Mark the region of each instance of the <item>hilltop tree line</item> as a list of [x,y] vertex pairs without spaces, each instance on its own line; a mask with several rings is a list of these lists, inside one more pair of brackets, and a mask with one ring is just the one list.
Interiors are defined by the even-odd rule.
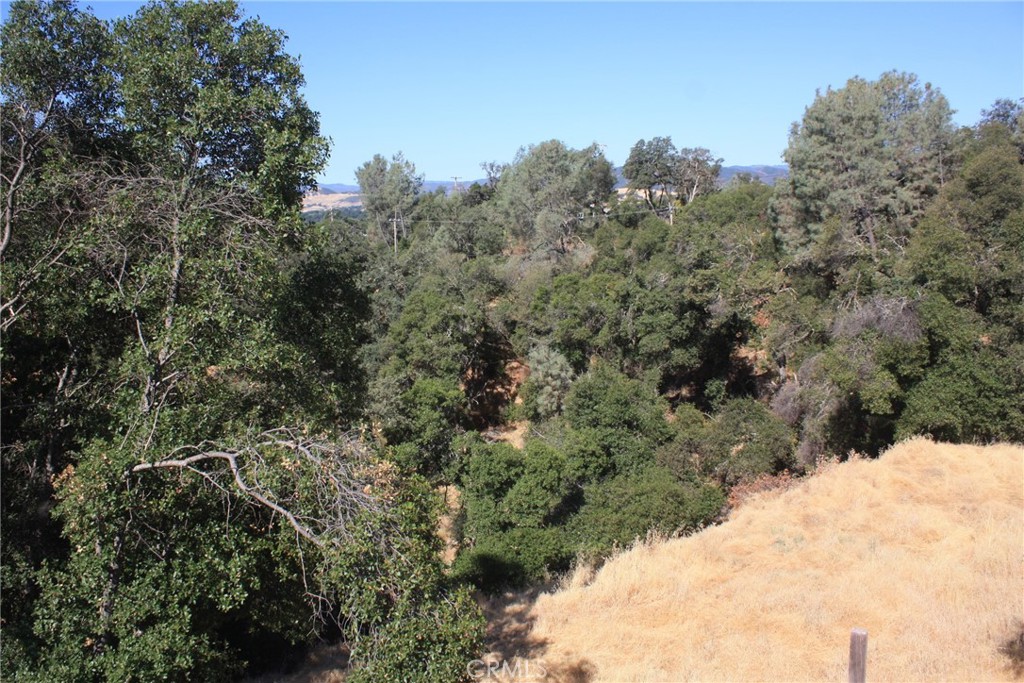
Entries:
[[[303,77],[280,32],[242,15],[234,3],[151,2],[129,18],[104,23],[72,3],[17,0],[0,34],[2,261],[2,668],[13,680],[228,680],[293,663],[317,640],[341,640],[349,647],[352,680],[460,680],[482,646],[483,620],[470,592],[533,582],[655,531],[671,535],[715,523],[734,487],[783,472],[810,472],[822,458],[874,453],[915,433],[955,442],[1024,439],[1024,103],[998,99],[972,127],[957,128],[941,90],[898,71],[817,93],[789,135],[789,177],[773,188],[741,176],[720,187],[720,161],[706,148],[677,148],[668,135],[638,141],[622,167],[630,191],[616,193],[614,168],[596,144],[576,151],[556,139],[522,147],[509,163],[485,162],[487,180],[457,192],[424,192],[414,164],[400,153],[371,158],[355,172],[363,193],[363,216],[302,220],[299,203],[327,159],[328,144],[301,93]],[[461,492],[452,527],[459,553],[446,567],[437,530],[444,486]],[[497,437],[513,422],[526,434],[521,449]]]

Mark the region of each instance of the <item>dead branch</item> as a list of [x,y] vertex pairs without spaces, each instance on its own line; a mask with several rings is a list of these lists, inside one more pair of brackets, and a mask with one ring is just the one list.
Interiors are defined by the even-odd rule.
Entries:
[[[161,469],[187,470],[212,481],[214,476],[204,465],[218,461],[225,465],[236,490],[242,497],[279,515],[302,537],[321,548],[352,540],[351,526],[356,516],[368,512],[383,512],[386,500],[373,492],[378,483],[371,475],[370,461],[366,450],[356,437],[347,437],[340,443],[309,437],[294,429],[280,428],[263,432],[242,446],[228,448],[209,443],[178,448],[166,458],[133,466],[126,475]],[[290,472],[285,484],[270,484],[269,479],[280,478],[281,472]],[[277,462],[270,461],[274,454],[281,459]]]

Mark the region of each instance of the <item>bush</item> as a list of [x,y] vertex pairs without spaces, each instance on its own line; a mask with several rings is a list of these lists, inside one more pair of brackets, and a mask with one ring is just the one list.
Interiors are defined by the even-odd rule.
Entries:
[[670,471],[683,481],[700,481],[704,475],[701,470],[701,448],[706,430],[706,417],[693,404],[684,403],[675,408],[675,418],[672,424],[675,434],[671,441],[663,445],[656,451],[655,458],[656,463]]
[[733,399],[725,403],[720,412],[706,422],[693,407],[677,410],[678,433],[673,441],[660,449],[657,454],[657,462],[670,470],[683,480],[694,481],[711,476],[727,486],[754,479],[763,474],[774,474],[797,466],[794,455],[795,433],[785,422],[760,403],[752,399]]
[[350,672],[346,679],[352,683],[379,681],[404,681],[410,683],[432,683],[436,681],[462,681],[468,678],[467,663],[477,657],[482,648],[485,621],[468,590],[464,588],[431,601],[403,601],[395,607],[392,618],[382,629],[371,650],[367,652],[359,667]]
[[1014,441],[1024,439],[1024,374],[1013,362],[986,348],[978,348],[962,354],[952,355],[944,362],[930,369],[924,379],[907,393],[905,408],[897,423],[896,438],[901,439],[917,434],[927,434],[936,439],[957,443],[963,442],[999,440]]
[[572,507],[570,500],[574,487],[566,456],[553,446],[537,441],[530,441],[523,453],[506,444],[476,444],[471,446],[463,494],[464,506],[463,540],[468,546],[461,552],[453,566],[454,575],[489,591],[508,585],[518,585],[541,578],[546,571],[565,568],[574,553],[559,523]]
[[463,498],[466,521],[463,528],[466,536],[477,540],[509,528],[512,523],[503,507],[504,498],[522,476],[525,469],[524,455],[508,444],[482,444],[472,449],[464,482]]
[[671,431],[663,417],[667,407],[653,389],[607,366],[601,365],[575,381],[566,399],[565,414],[573,430],[568,447],[570,457],[586,478],[593,479],[614,471],[620,472],[643,467],[653,462],[654,450],[671,436]]
[[574,481],[571,475],[565,455],[556,449],[538,441],[531,441],[526,444],[523,474],[505,494],[502,507],[510,522],[518,527],[541,527],[553,522],[555,517],[570,494]]
[[651,466],[642,472],[618,476],[585,487],[583,508],[569,523],[570,532],[581,550],[603,554],[617,545],[623,546],[653,530],[668,534],[683,529],[693,529],[707,524],[719,514],[725,503],[724,493],[716,486],[681,483],[670,471],[661,467]]
[[795,467],[794,453],[795,435],[785,422],[760,403],[752,399],[735,399],[727,402],[708,425],[701,449],[704,456],[702,470],[728,485],[755,478],[764,474],[773,474]]
[[411,388],[401,394],[398,403],[398,412],[384,430],[389,442],[400,445],[393,450],[393,458],[400,464],[425,475],[435,477],[448,470],[454,457],[450,444],[454,431],[465,423],[465,396],[453,380],[424,377],[416,380]]
[[453,578],[470,582],[485,591],[492,592],[508,587],[516,587],[545,578],[548,572],[567,570],[576,551],[562,527],[534,528],[521,527],[490,535],[477,540],[476,544],[460,553],[453,565]]

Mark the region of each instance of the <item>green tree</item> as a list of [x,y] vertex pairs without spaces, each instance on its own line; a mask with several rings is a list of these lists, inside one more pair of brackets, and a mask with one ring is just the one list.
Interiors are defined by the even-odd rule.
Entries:
[[664,217],[677,197],[681,204],[690,204],[695,198],[715,191],[722,160],[713,157],[710,151],[704,148],[686,148],[677,150],[669,137],[656,137],[648,141],[642,139],[635,144],[623,168],[623,174],[629,183],[630,188],[640,193],[649,208]]
[[564,529],[564,518],[572,509],[571,498],[576,488],[565,455],[555,447],[532,439],[522,453],[507,444],[476,444],[472,447],[463,489],[464,521],[462,528],[463,547],[453,568],[456,574],[487,590],[543,578],[545,572],[565,570],[573,553]]
[[680,150],[673,169],[680,200],[684,205],[692,202],[699,196],[707,195],[716,191],[718,178],[722,162],[722,158],[715,158],[707,148],[684,148]]
[[511,445],[478,443],[470,448],[466,474],[463,479],[463,491],[465,498],[466,521],[463,531],[464,536],[473,540],[510,528],[511,524],[502,507],[502,501],[524,472],[525,466],[523,455]]
[[0,161],[3,171],[0,181],[0,199],[3,205],[0,257],[4,266],[3,300],[0,304],[0,329],[6,330],[20,315],[31,308],[33,298],[49,288],[53,273],[73,246],[72,229],[91,204],[84,174],[70,165],[74,155],[90,153],[116,131],[113,116],[117,102],[110,65],[111,38],[101,21],[77,9],[72,2],[35,3],[17,2],[11,5],[9,18],[2,27],[3,59],[0,63]]
[[528,359],[530,374],[521,391],[529,418],[543,420],[561,413],[564,400],[574,378],[574,374],[568,360],[561,354],[545,345],[539,345],[530,352]]
[[943,189],[919,225],[908,246],[904,269],[921,292],[920,315],[928,351],[928,362],[916,382],[908,385],[905,406],[896,424],[898,437],[921,432],[954,441],[1021,438],[1021,406],[1024,402],[1024,369],[1019,361],[1024,351],[1024,172],[1011,115],[999,119],[989,113],[973,133],[962,169]]
[[1002,98],[993,103],[992,108],[982,111],[981,127],[991,124],[999,124],[1009,131],[1011,136],[1017,147],[1019,154],[1019,158],[1024,164],[1024,98],[1019,99],[1015,102],[1009,99]]
[[379,234],[386,243],[390,242],[397,252],[399,230],[403,238],[408,237],[408,226],[407,221],[411,218],[410,213],[417,200],[423,181],[422,177],[416,174],[415,166],[399,152],[393,156],[390,162],[378,154],[355,171],[356,177],[360,187],[364,207],[376,225]]
[[798,466],[795,456],[796,432],[785,424],[782,418],[774,414],[761,402],[748,398],[727,400],[714,415],[705,416],[690,405],[682,405],[677,409],[675,424],[676,434],[672,441],[660,448],[656,455],[657,462],[671,471],[683,482],[715,481],[726,488],[765,474],[775,474]]
[[[452,266],[500,254],[505,245],[505,229],[495,208],[489,200],[494,191],[490,186],[486,189],[487,198],[477,195],[471,190],[447,193],[443,187],[438,187],[434,192],[420,196],[411,215],[410,223],[413,227],[415,239],[425,246],[429,245],[433,252],[430,269],[440,271]],[[441,265],[441,259],[448,262]]]
[[542,246],[564,253],[572,242],[584,220],[593,213],[593,209],[607,198],[615,183],[611,167],[596,144],[581,150],[571,150],[558,140],[552,140],[520,149],[514,162],[502,172],[497,189],[497,200],[509,223],[513,236],[535,247]]
[[622,169],[623,174],[629,183],[630,188],[640,193],[649,208],[663,215],[674,193],[676,177],[675,169],[678,158],[678,153],[670,137],[656,137],[648,141],[641,139],[631,149],[630,154]]
[[298,61],[284,52],[285,33],[243,16],[232,2],[195,4],[154,4],[115,24],[116,60],[122,104],[121,119],[137,159],[199,178],[204,182],[245,186],[271,217],[292,211],[306,189],[314,185],[316,172],[326,161],[327,142],[319,136],[319,116],[309,108],[300,92],[305,83]]
[[487,424],[494,418],[494,387],[503,378],[507,347],[491,327],[483,304],[475,297],[458,264],[451,264],[452,268],[443,275],[432,272],[422,277],[399,305],[401,310],[373,346],[367,349],[367,364],[373,377],[370,383],[371,411],[389,445],[401,447],[402,461],[431,476],[440,476],[453,456],[447,443],[474,421]]
[[[34,574],[47,557],[64,552],[59,527],[52,518],[52,478],[68,464],[67,452],[81,443],[78,424],[94,424],[99,412],[83,390],[103,368],[103,356],[118,352],[119,342],[88,333],[111,318],[82,304],[80,283],[67,280],[76,247],[76,236],[95,202],[84,174],[72,164],[76,155],[92,152],[115,128],[112,118],[116,103],[111,87],[110,36],[102,23],[70,2],[37,3],[14,2],[0,31],[3,52],[0,69],[0,199],[3,209],[0,243],[0,339],[0,363],[3,373],[0,467],[3,551],[0,567],[4,596],[0,606],[4,645],[0,667],[9,672],[31,657],[38,644],[32,629],[32,614],[39,588]],[[63,306],[47,307],[56,298]]]
[[920,85],[915,75],[888,71],[875,82],[852,77],[843,88],[819,92],[799,123],[794,123],[784,157],[791,170],[788,179],[778,185],[774,209],[779,233],[793,257],[823,270],[844,293],[871,285],[856,264],[867,261],[869,275],[875,271],[889,274],[892,260],[904,248],[912,228],[943,183],[949,179],[954,169],[952,112],[944,95],[930,84]]
[[666,407],[653,389],[641,382],[629,378],[605,364],[601,364],[574,381],[565,401],[564,414],[574,431],[573,444],[569,449],[573,464],[583,478],[595,479],[610,473],[634,471],[654,461],[654,450],[671,436],[664,418]]
[[[11,611],[4,599],[4,671],[38,680],[217,680],[236,676],[337,623],[356,648],[353,661],[366,664],[373,644],[402,631],[393,620],[407,614],[430,619],[443,603],[454,628],[435,638],[434,658],[449,641],[454,662],[473,653],[475,610],[441,577],[424,485],[398,479],[357,439],[337,426],[357,414],[361,391],[358,373],[346,371],[367,310],[345,262],[327,248],[327,234],[299,220],[298,201],[324,162],[328,143],[318,134],[317,118],[301,98],[302,76],[296,61],[283,51],[283,34],[240,15],[235,3],[151,4],[109,28],[66,3],[39,5],[18,2],[4,26],[4,112],[29,112],[4,128],[5,140],[37,135],[38,151],[14,148],[27,172],[4,187],[10,238],[4,248],[4,301],[19,297],[4,320],[3,492],[4,584],[26,601]],[[115,108],[92,106],[84,72],[98,61]],[[52,508],[59,533],[20,531]],[[278,306],[293,306],[291,322],[317,320],[308,338],[288,327]],[[37,115],[49,88],[56,118]],[[72,60],[53,59],[65,45]],[[49,243],[31,244],[42,229]],[[38,35],[58,37],[55,49]]]
[[1014,328],[1017,335],[1024,334],[1024,288],[1024,262],[1020,248],[1024,235],[1024,167],[1017,156],[1011,128],[1001,124],[983,123],[979,128],[960,173],[945,186],[909,243],[907,266],[914,280],[951,300],[999,323]]
[[579,512],[569,523],[569,533],[579,544],[580,550],[588,554],[605,555],[616,547],[621,548],[652,531],[667,535],[686,530],[691,531],[709,523],[720,513],[725,501],[721,489],[710,485],[696,485],[678,480],[666,469],[652,465],[637,472],[618,475],[607,480],[590,484],[584,490],[584,503]]
[[[801,430],[799,457],[806,464],[826,452],[878,452],[894,440],[919,432],[954,441],[1016,437],[1022,380],[1019,365],[1022,325],[1021,256],[1024,177],[1012,129],[1003,123],[987,119],[968,134],[958,152],[963,160],[923,211],[906,240],[906,251],[890,256],[891,275],[837,301],[828,290],[799,284],[815,329],[804,329],[803,356],[796,380],[787,383],[773,401],[776,411]],[[872,270],[857,269],[870,282]],[[805,272],[803,283],[816,280]]]

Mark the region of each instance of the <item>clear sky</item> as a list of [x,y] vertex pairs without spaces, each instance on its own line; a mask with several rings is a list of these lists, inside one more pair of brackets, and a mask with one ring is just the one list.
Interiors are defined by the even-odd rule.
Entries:
[[[819,88],[840,87],[853,75],[873,80],[891,68],[912,73],[940,88],[956,111],[955,122],[971,125],[996,98],[1024,98],[1024,2],[880,2],[628,3],[606,2],[242,2],[243,11],[288,34],[288,52],[300,57],[307,81],[306,98],[321,115],[322,132],[333,139],[333,152],[321,182],[354,184],[354,170],[374,155],[402,152],[428,180],[482,178],[481,161],[511,161],[519,147],[557,138],[575,149],[599,142],[614,165],[623,164],[636,140],[669,135],[677,147],[707,147],[728,165],[779,164],[791,124],[799,119]],[[85,2],[103,19],[132,13],[139,3]]]

